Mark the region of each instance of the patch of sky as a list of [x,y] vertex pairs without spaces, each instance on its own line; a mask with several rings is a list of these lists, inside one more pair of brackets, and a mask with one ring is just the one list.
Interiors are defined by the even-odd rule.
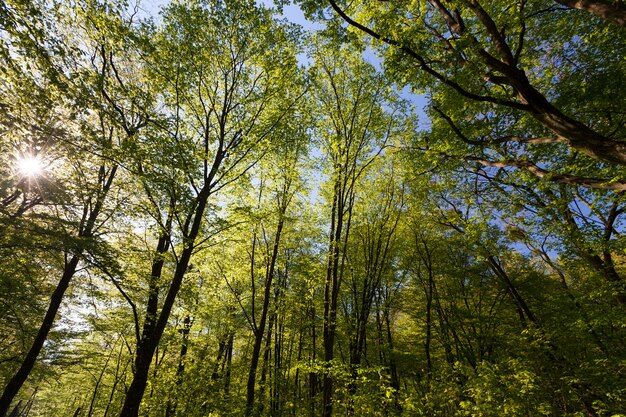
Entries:
[[136,16],[141,19],[153,19],[156,21],[160,21],[160,12],[164,6],[171,2],[168,0],[147,0],[143,1],[138,1],[129,3],[128,9],[128,13]]

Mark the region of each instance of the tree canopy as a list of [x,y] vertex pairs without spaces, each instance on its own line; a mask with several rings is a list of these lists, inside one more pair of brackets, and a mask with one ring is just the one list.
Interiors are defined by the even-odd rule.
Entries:
[[[626,10],[619,0],[563,1],[391,0],[385,1],[299,0],[295,3],[205,0],[136,3],[123,0],[5,0],[0,8],[0,417],[11,416],[391,416],[620,416],[626,408],[626,247],[624,223],[626,178]],[[307,30],[289,18],[297,8],[316,26]]]

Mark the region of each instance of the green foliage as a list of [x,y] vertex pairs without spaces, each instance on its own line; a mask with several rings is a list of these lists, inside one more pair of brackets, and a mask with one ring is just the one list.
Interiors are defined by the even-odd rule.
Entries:
[[[626,409],[625,266],[623,163],[617,161],[624,138],[624,29],[590,14],[537,0],[514,3],[461,1],[340,2],[335,5],[381,37],[362,38],[363,31],[332,16],[326,2],[300,1],[305,14],[325,19],[324,29],[312,34],[279,18],[275,10],[248,0],[171,1],[155,12],[124,1],[9,1],[0,4],[0,380],[4,387],[21,364],[43,320],[50,297],[74,256],[79,262],[37,363],[12,403],[15,411],[34,416],[118,416],[137,372],[137,356],[149,338],[142,334],[172,301],[150,365],[139,416],[323,416],[325,378],[332,381],[332,414],[352,416],[617,416]],[[254,340],[261,340],[252,408],[245,408]],[[412,102],[416,93],[425,94],[427,122],[420,132]],[[26,155],[39,158],[43,172],[27,173],[17,164]]]

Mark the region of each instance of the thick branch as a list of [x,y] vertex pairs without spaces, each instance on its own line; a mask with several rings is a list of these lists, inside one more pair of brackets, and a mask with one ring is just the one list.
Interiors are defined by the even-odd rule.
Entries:
[[494,97],[475,94],[467,90],[457,83],[429,66],[426,59],[414,50],[398,41],[382,35],[350,18],[337,4],[334,0],[328,0],[333,9],[349,24],[378,40],[399,49],[416,60],[417,60],[421,69],[444,84],[452,88],[460,94],[465,97],[476,101],[493,103],[521,110],[529,110],[529,107],[525,104],[513,101],[501,99]]
[[493,145],[510,142],[526,143],[531,144],[556,144],[554,143],[564,142],[564,140],[556,137],[542,137],[526,138],[514,135],[510,135],[488,140],[474,140],[470,139],[465,135],[449,116],[442,111],[438,106],[431,107],[446,121],[457,136],[464,142],[468,144],[482,146]]
[[620,27],[626,27],[626,11],[623,7],[621,1],[588,0],[554,0],[558,3],[567,7],[576,9],[583,10],[595,16],[608,21]]
[[499,31],[495,23],[491,17],[476,0],[469,0],[468,5],[474,12],[486,29],[494,44],[499,54],[507,65],[514,66],[516,62],[512,52],[503,36]]

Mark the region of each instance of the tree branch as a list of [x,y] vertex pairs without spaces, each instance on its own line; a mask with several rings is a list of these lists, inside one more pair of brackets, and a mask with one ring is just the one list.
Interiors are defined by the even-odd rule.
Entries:
[[[493,161],[478,157],[472,156],[465,156],[464,159],[476,162],[484,166],[503,168],[512,167],[522,169],[533,174],[541,179],[552,182],[590,188],[611,190],[618,191],[626,191],[626,182],[612,182],[609,180],[596,178],[584,177],[567,174],[558,174],[551,172],[539,167],[530,161],[503,160],[497,161]],[[458,157],[451,157],[456,159]]]
[[622,6],[621,1],[589,0],[553,0],[556,2],[569,8],[583,10],[595,16],[610,22],[621,27],[626,27],[626,11]]
[[427,73],[456,91],[464,97],[477,101],[484,102],[488,102],[505,106],[511,108],[528,111],[531,108],[526,104],[508,100],[501,99],[490,96],[485,96],[473,93],[465,89],[460,85],[429,66],[426,59],[411,48],[394,39],[384,36],[350,18],[337,4],[334,0],[328,0],[332,8],[349,24],[353,26],[376,39],[389,45],[397,48],[418,61],[420,68]]

